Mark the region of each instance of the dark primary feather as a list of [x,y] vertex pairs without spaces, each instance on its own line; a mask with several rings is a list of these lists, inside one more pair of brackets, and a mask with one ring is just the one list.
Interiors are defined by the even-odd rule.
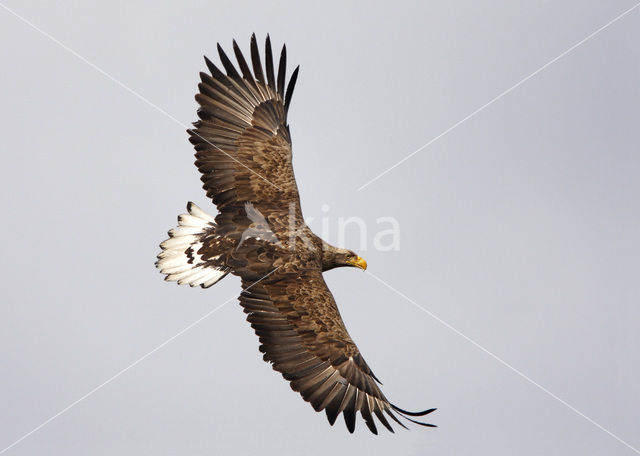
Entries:
[[[322,276],[322,241],[304,224],[291,159],[291,141],[287,116],[298,74],[298,66],[286,81],[286,46],[282,48],[276,76],[270,37],[265,42],[265,62],[263,66],[254,34],[250,43],[250,63],[246,60],[238,44],[232,41],[237,68],[219,44],[217,48],[224,72],[205,57],[206,65],[211,74],[201,73],[197,96],[199,120],[189,132],[191,142],[196,150],[196,164],[202,176],[203,188],[219,210],[216,220],[215,239],[223,239],[235,247],[220,252],[219,244],[204,245],[198,254],[205,258],[214,258],[242,279],[244,289],[239,300],[260,342],[260,349],[265,358],[316,411],[324,410],[331,425],[342,414],[349,432],[354,432],[357,413],[361,415],[370,431],[377,434],[376,419],[386,428],[393,432],[389,419],[404,427],[399,418],[428,414],[407,412],[392,405],[379,388],[378,381],[346,330],[334,299]],[[276,242],[241,237],[254,224],[251,217],[264,219],[275,236]],[[297,233],[301,233],[311,241],[306,244]]]
[[229,59],[219,43],[218,42],[217,47],[218,53],[224,68],[227,72],[227,75],[232,78],[239,80],[241,79],[234,66]]
[[285,112],[288,112],[289,107],[293,93],[294,88],[296,83],[299,69],[299,66],[297,66],[294,71],[291,77],[288,85],[287,88],[285,99],[285,103],[284,108],[285,108]]
[[283,45],[280,58],[278,72],[277,91],[283,100],[284,98],[284,89],[286,74],[286,47],[287,46]]
[[254,33],[251,38],[251,58],[255,76],[258,81],[265,85],[266,81],[264,77],[258,48],[256,38]]
[[233,48],[244,79],[248,81],[252,86],[258,90],[256,85],[252,74],[242,54],[240,49],[235,40],[233,40]]
[[274,68],[272,51],[270,39],[269,35],[267,35],[265,46],[265,58],[267,78],[268,85],[275,93],[277,90],[275,83]]

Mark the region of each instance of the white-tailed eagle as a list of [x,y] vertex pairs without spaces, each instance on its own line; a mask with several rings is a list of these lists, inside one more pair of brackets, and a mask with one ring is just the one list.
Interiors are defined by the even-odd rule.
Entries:
[[286,47],[282,48],[277,70],[274,65],[270,38],[266,38],[265,63],[263,68],[255,36],[251,40],[251,59],[248,63],[234,40],[233,45],[237,68],[218,44],[218,52],[225,73],[205,57],[210,74],[200,73],[199,93],[195,97],[199,105],[198,120],[188,132],[196,151],[196,166],[201,173],[206,193],[217,207],[218,213],[214,218],[192,203],[187,205],[188,213],[179,216],[179,226],[169,231],[170,238],[162,243],[157,266],[169,281],[208,288],[230,273],[241,278],[243,290],[239,299],[250,323],[260,341],[260,349],[265,358],[316,411],[324,410],[331,425],[341,413],[349,431],[354,432],[357,411],[361,414],[369,429],[377,434],[374,416],[393,433],[388,417],[403,426],[397,415],[424,426],[434,426],[408,418],[429,414],[433,409],[415,413],[403,410],[390,403],[380,389],[376,378],[347,331],[334,299],[323,278],[323,272],[337,267],[350,266],[366,269],[366,262],[352,251],[331,246],[313,233],[304,222],[292,166],[291,136],[287,120],[287,114],[298,73],[297,67],[286,84]]

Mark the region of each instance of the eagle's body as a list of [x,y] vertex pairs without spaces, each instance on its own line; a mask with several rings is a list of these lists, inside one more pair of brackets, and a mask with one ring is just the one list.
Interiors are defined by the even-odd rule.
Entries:
[[167,279],[205,288],[214,284],[229,273],[241,277],[243,290],[239,300],[261,342],[260,349],[264,356],[317,411],[325,410],[331,425],[342,412],[348,428],[353,433],[356,412],[360,411],[368,427],[376,433],[373,414],[392,431],[385,414],[401,424],[392,411],[404,415],[424,415],[432,410],[415,414],[401,410],[389,403],[376,383],[376,379],[346,329],[332,295],[323,279],[322,272],[341,266],[354,266],[366,269],[366,263],[353,252],[331,246],[314,234],[304,222],[292,164],[291,143],[287,113],[298,71],[294,71],[285,92],[286,48],[282,50],[276,79],[270,41],[267,36],[265,53],[266,65],[263,69],[254,35],[251,42],[252,72],[234,40],[234,49],[240,70],[239,73],[219,45],[218,49],[226,74],[205,58],[212,75],[200,72],[198,120],[189,134],[196,151],[196,165],[202,174],[203,187],[218,209],[218,215],[214,218],[192,203],[188,205],[188,213],[179,216],[179,226],[169,232],[170,238],[161,244],[162,249],[157,264]]

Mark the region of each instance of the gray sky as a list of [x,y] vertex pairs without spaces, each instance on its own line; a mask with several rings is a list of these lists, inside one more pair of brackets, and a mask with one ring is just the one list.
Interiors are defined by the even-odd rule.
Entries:
[[[287,42],[290,63],[302,66],[289,117],[294,145],[294,165],[306,217],[320,219],[326,203],[331,224],[339,217],[359,216],[374,228],[377,217],[394,216],[401,226],[401,249],[388,252],[364,251],[370,272],[635,448],[640,448],[640,316],[639,303],[640,231],[640,8],[634,10],[364,189],[355,190],[633,6],[635,1],[322,3],[314,7],[285,2],[58,2],[5,0],[4,4],[184,124],[195,120],[195,92],[203,54],[214,57],[217,40],[228,48],[233,37],[246,49],[252,31],[262,40],[269,31],[275,47]],[[635,452],[371,276],[356,270],[337,270],[325,274],[350,331],[392,401],[408,409],[439,407],[430,420],[441,427],[370,435],[360,419],[355,435],[348,435],[341,418],[333,429],[260,358],[258,342],[236,302],[240,281],[230,276],[207,291],[166,283],[153,266],[158,247],[189,199],[212,212],[200,183],[184,128],[0,7],[0,94],[2,235],[0,329],[0,451],[228,300],[227,304],[11,448],[6,455],[271,454],[374,454],[536,455],[540,454],[631,455]],[[346,236],[347,247],[358,247],[355,231]]]

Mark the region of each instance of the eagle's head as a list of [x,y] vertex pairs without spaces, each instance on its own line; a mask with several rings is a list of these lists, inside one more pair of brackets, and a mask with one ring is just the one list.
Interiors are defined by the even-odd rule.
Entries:
[[354,252],[350,250],[331,246],[325,243],[323,246],[323,272],[334,268],[347,266],[360,268],[366,271],[367,265],[366,261]]

